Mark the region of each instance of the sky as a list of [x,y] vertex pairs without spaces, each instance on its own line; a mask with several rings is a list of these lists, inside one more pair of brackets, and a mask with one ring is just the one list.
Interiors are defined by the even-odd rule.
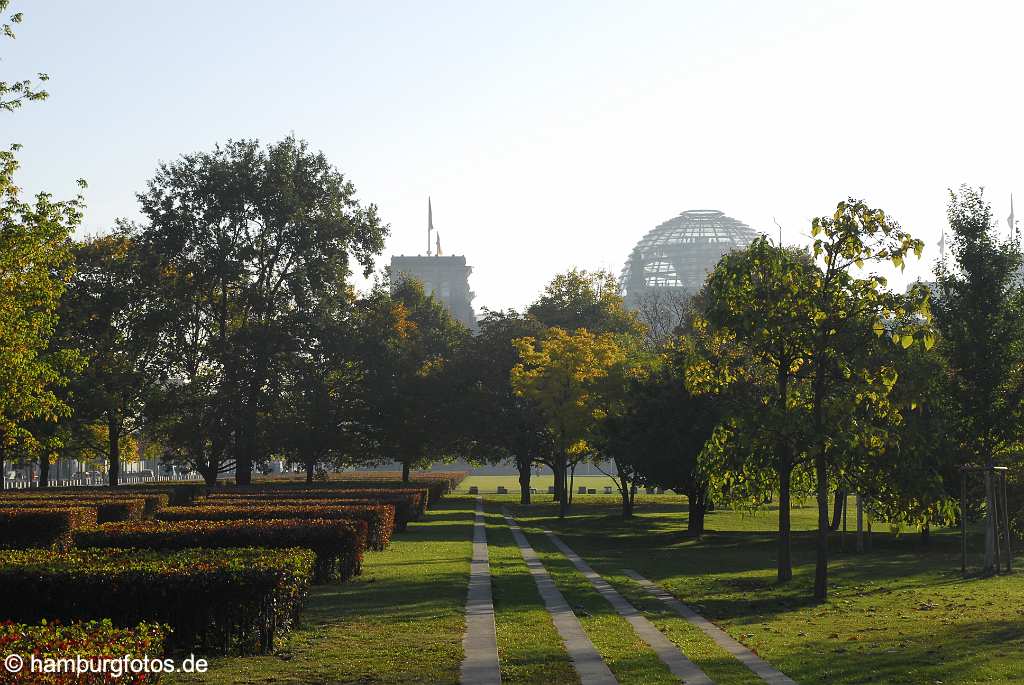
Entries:
[[0,81],[47,71],[49,99],[0,118],[0,143],[21,142],[19,186],[70,198],[80,177],[89,183],[83,234],[105,233],[118,217],[139,219],[137,197],[159,164],[233,138],[276,142],[292,132],[326,155],[355,185],[361,202],[375,204],[392,231],[377,266],[386,266],[391,255],[425,252],[428,196],[444,253],[465,255],[474,269],[470,280],[476,309],[524,308],[554,275],[571,267],[620,271],[632,247],[648,230],[687,209],[716,208],[760,230],[796,244],[809,244],[809,222],[851,195],[885,210],[928,247],[903,273],[882,270],[896,289],[932,271],[950,187],[982,185],[1004,232],[1011,192],[1024,221],[1021,41],[1024,3],[1010,2],[649,1],[389,2],[202,2],[14,0],[10,10],[26,13],[15,40],[0,44]]

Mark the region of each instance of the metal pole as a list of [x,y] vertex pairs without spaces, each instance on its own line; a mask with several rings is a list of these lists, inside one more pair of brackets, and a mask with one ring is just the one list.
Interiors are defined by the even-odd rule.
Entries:
[[966,576],[967,546],[967,534],[966,523],[967,509],[966,502],[967,496],[966,471],[961,470],[961,510],[960,514],[961,522],[961,540],[962,562],[962,575]]
[[999,533],[999,521],[998,486],[995,480],[997,476],[997,472],[991,468],[987,475],[991,484],[991,496],[990,501],[993,508],[990,516],[994,547],[994,562],[993,571],[998,574],[1001,568]]
[[1009,525],[1008,512],[1007,487],[1007,472],[1005,471],[1001,474],[1003,501],[1004,531],[1006,538],[1006,553],[1007,551],[1006,568],[1007,572],[1012,572],[1012,537]]

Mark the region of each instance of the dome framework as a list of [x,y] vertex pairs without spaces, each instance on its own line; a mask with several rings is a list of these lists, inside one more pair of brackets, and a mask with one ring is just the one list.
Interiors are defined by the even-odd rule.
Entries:
[[747,225],[716,210],[690,210],[670,219],[651,230],[637,243],[623,269],[620,280],[627,306],[635,305],[647,290],[681,290],[691,294],[700,290],[710,272],[724,254],[750,244],[759,234]]

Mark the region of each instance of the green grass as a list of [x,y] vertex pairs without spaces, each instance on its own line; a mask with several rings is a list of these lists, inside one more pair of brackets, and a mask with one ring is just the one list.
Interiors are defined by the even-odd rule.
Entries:
[[502,681],[507,685],[547,685],[552,682],[567,685],[579,684],[579,680],[568,655],[518,548],[496,506],[490,505],[487,512],[487,532],[497,639],[501,669]]
[[[661,504],[641,506],[637,518],[624,522],[613,505],[577,504],[569,518],[559,522],[550,504],[516,508],[521,523],[535,541],[539,529],[549,527],[641,608],[654,610],[650,616],[719,684],[755,682],[708,645],[708,641],[651,604],[620,571],[630,567],[670,590],[797,681],[843,683],[1024,682],[1024,573],[987,579],[959,578],[959,539],[953,531],[934,533],[931,545],[924,547],[916,534],[874,533],[871,551],[861,554],[833,549],[830,600],[822,605],[810,601],[813,573],[813,540],[810,532],[797,532],[794,541],[795,580],[782,586],[775,584],[775,512],[754,515],[723,511],[711,513],[707,520],[708,534],[698,541],[685,536],[686,513],[682,498],[666,497]],[[794,510],[794,529],[808,531],[815,525],[813,508]]]
[[261,683],[312,685],[335,683],[457,683],[463,655],[462,642],[472,534],[473,500],[450,496],[429,512],[424,522],[410,524],[408,531],[395,535],[389,550],[367,554],[362,577],[341,585],[315,586],[307,602],[301,629],[295,631],[274,656],[214,659],[210,672],[202,676],[167,678],[167,683],[211,683],[217,685],[239,685]]
[[[498,486],[504,486],[513,497],[518,501],[520,487],[517,475],[474,475],[466,478],[458,485],[457,492],[468,493],[469,486],[478,486],[480,494],[486,495],[490,499],[501,498],[495,495]],[[584,486],[596,489],[600,494],[605,486],[613,487],[613,493],[617,493],[614,479],[604,475],[577,475],[573,480],[574,489]],[[550,501],[551,496],[547,494],[548,487],[554,485],[553,475],[532,475],[531,480],[531,487],[536,489],[537,493],[533,496],[540,501]],[[581,497],[593,497],[593,495],[577,495]]]

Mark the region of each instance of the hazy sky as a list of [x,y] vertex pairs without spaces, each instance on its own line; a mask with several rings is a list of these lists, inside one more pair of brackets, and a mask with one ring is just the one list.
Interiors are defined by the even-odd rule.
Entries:
[[0,118],[0,143],[23,142],[21,186],[70,196],[78,176],[88,180],[85,232],[102,232],[119,216],[137,217],[136,196],[161,160],[208,148],[230,137],[276,141],[293,131],[319,149],[356,184],[362,201],[376,203],[392,230],[380,267],[391,254],[424,252],[428,194],[445,253],[465,254],[474,268],[475,308],[523,307],[554,274],[571,266],[619,270],[635,242],[652,227],[686,209],[715,208],[774,235],[780,222],[787,242],[806,242],[810,217],[831,212],[838,200],[853,194],[881,207],[929,244],[922,261],[911,263],[896,285],[930,270],[943,224],[947,189],[963,183],[985,186],[1003,230],[1011,191],[1018,191],[1018,216],[1024,217],[1021,66],[1024,62],[1024,3],[1012,2],[577,2],[202,2],[14,0],[12,10],[26,13],[16,41],[0,45],[0,81],[46,70],[51,98]]

